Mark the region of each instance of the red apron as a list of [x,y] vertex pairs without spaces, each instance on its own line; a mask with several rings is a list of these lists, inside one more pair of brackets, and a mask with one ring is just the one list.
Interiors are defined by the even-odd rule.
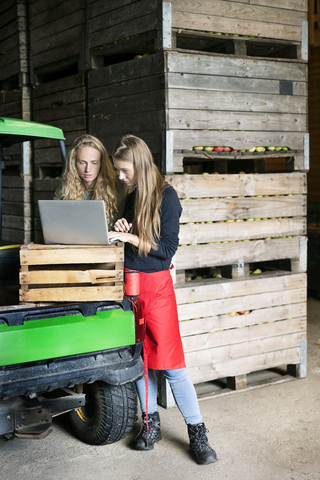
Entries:
[[171,274],[169,270],[159,272],[149,273],[140,272],[140,300],[142,311],[146,325],[146,334],[144,342],[144,350],[146,354],[148,368],[156,370],[167,370],[181,368],[185,368],[185,361],[181,338],[180,334],[176,301]]

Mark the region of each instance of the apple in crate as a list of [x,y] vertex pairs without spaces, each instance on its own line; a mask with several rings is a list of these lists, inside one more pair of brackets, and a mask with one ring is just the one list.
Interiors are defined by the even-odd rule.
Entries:
[[222,152],[224,147],[220,146],[215,146],[213,150],[216,152]]
[[223,151],[226,152],[230,152],[232,149],[231,148],[226,146],[227,147],[223,147]]
[[202,146],[196,146],[192,148],[197,151],[201,151],[205,148]]
[[275,147],[274,146],[271,146],[267,147],[267,150],[270,151],[274,151],[275,149]]
[[205,146],[204,149],[206,151],[212,151],[213,149],[213,147],[209,146]]
[[241,315],[249,314],[250,312],[250,310],[245,310],[237,312]]
[[254,149],[258,152],[264,152],[265,151],[265,147],[259,146]]

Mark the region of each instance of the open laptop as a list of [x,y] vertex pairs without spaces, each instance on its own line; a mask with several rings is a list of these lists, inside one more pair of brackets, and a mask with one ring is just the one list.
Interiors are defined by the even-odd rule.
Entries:
[[103,200],[39,200],[38,203],[43,234],[44,242],[46,244],[87,245],[109,245],[108,228],[106,216],[105,205]]

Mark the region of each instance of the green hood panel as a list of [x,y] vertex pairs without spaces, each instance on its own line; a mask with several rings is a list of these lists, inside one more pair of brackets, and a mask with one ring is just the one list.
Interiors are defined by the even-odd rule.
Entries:
[[5,146],[9,146],[13,144],[40,138],[49,138],[59,140],[65,140],[63,131],[59,128],[44,124],[12,118],[0,117],[0,142]]
[[97,312],[95,316],[85,317],[81,315],[74,315],[45,319],[26,321],[23,325],[10,327],[5,324],[0,324],[0,366],[10,365],[68,356],[110,349],[135,344],[135,325],[134,316],[131,311],[124,312],[120,307],[119,309]]

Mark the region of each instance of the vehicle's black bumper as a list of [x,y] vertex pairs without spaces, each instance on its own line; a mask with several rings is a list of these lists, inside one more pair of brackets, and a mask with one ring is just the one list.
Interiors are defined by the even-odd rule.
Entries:
[[94,381],[101,380],[114,385],[119,385],[138,380],[143,374],[143,361],[141,357],[142,343],[140,343],[132,346],[68,357],[5,367],[0,367],[0,399],[6,399],[11,397],[35,393],[55,390],[62,387],[66,387],[70,388],[77,384],[88,383],[93,383]]

